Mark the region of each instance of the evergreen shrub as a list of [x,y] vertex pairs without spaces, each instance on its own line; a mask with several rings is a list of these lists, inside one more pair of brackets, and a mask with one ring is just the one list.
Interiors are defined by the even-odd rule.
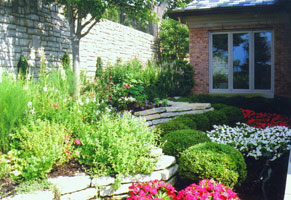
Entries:
[[163,151],[165,154],[175,156],[176,158],[180,157],[180,154],[185,150],[194,145],[205,142],[209,142],[211,141],[209,137],[203,132],[198,130],[184,129],[182,130],[178,130],[171,132],[167,134],[162,137],[162,142],[165,142],[163,147]]
[[184,118],[188,118],[192,120],[193,122],[194,123],[195,123],[197,128],[195,129],[203,131],[209,130],[210,124],[209,125],[209,120],[205,115],[201,114],[187,114],[182,116]]
[[155,127],[160,131],[160,135],[162,136],[170,132],[177,130],[186,129],[190,129],[190,127],[189,127],[182,122],[180,121],[176,121],[170,120],[170,121],[163,123],[160,124]]
[[178,117],[172,120],[173,121],[181,122],[185,125],[189,127],[191,129],[195,129],[197,128],[196,123],[190,118],[181,116],[179,117]]
[[246,165],[243,155],[237,150],[230,146],[222,144],[211,142],[204,143],[198,144],[189,148],[182,153],[179,159],[179,174],[182,178],[189,179],[194,181],[198,181],[204,179],[213,179],[226,185],[232,188],[235,186],[240,186],[245,179],[247,174]]
[[217,110],[212,110],[214,111],[210,111],[203,114],[204,115],[208,118],[210,127],[211,129],[213,126],[214,125],[219,125],[228,124],[228,121],[226,115],[225,116],[224,112]]

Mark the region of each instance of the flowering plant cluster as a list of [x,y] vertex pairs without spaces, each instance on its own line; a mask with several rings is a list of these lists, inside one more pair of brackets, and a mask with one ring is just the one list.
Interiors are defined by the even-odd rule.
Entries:
[[242,111],[247,124],[254,127],[259,128],[263,128],[277,126],[284,126],[290,128],[290,121],[287,116],[285,116],[273,113],[256,113],[256,112],[252,110],[246,109],[241,108]]
[[291,149],[291,129],[283,126],[266,127],[265,129],[258,128],[252,127],[246,124],[241,123],[237,123],[237,127],[231,127],[226,125],[214,126],[214,130],[206,132],[207,134],[213,142],[231,145],[242,153],[245,157],[252,157],[258,159],[263,156],[268,158],[272,161],[278,158],[286,151]]
[[216,200],[239,200],[238,196],[230,189],[226,187],[222,184],[216,182],[212,179],[210,180],[204,179],[199,182],[199,185],[193,184],[192,184],[185,189],[180,191],[176,197],[176,200],[211,200],[209,199]]
[[140,183],[136,183],[129,187],[131,191],[129,192],[130,196],[127,200],[152,200],[150,199],[157,200],[171,200],[175,199],[176,195],[175,192],[175,188],[170,184],[166,184],[166,183],[162,181],[155,180],[153,181],[146,182]]

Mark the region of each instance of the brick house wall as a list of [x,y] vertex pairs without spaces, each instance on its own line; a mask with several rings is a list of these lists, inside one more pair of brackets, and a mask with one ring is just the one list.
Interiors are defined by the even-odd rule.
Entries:
[[275,75],[275,89],[274,93],[277,96],[291,97],[291,33],[291,26],[288,24],[284,25],[259,25],[237,26],[213,27],[190,28],[190,35],[189,33],[190,41],[190,62],[194,69],[195,73],[194,75],[195,85],[193,89],[192,88],[192,93],[199,94],[205,94],[209,93],[209,31],[228,30],[233,30],[244,29],[248,30],[257,29],[272,29],[274,32],[274,47],[275,61],[274,65],[275,71],[274,77]]

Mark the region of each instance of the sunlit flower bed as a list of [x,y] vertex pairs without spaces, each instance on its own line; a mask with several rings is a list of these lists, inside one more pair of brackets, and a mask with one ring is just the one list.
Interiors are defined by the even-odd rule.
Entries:
[[214,130],[207,132],[207,136],[208,135],[212,141],[219,143],[231,145],[242,153],[247,157],[252,157],[258,159],[263,156],[270,158],[270,160],[274,160],[278,158],[285,152],[291,149],[291,129],[281,126],[268,127],[264,129],[252,127],[246,124],[241,123],[237,123],[237,127],[231,127],[226,125],[214,126]]
[[242,111],[247,124],[253,127],[259,128],[263,128],[277,126],[284,126],[289,128],[291,127],[290,122],[290,118],[289,120],[287,116],[285,116],[273,113],[264,113],[260,112],[258,113],[252,110],[246,109],[241,108]]
[[180,191],[177,193],[172,185],[166,183],[162,181],[156,181],[158,180],[134,184],[128,188],[132,191],[130,191],[130,197],[126,200],[210,200],[208,199],[217,200],[239,200],[238,196],[233,191],[222,184],[218,183],[212,179],[213,180],[209,180],[205,179],[199,182],[199,185],[193,184]]

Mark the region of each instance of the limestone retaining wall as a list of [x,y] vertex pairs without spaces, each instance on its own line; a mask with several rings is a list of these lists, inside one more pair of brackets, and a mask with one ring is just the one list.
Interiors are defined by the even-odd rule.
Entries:
[[157,161],[154,171],[150,175],[140,174],[122,178],[121,185],[116,191],[114,188],[115,178],[107,176],[108,177],[102,177],[92,178],[85,174],[77,174],[72,177],[63,177],[49,178],[48,181],[53,184],[53,191],[36,191],[32,193],[26,194],[22,194],[11,197],[4,198],[3,200],[54,200],[58,199],[63,200],[77,200],[98,199],[98,197],[102,199],[106,197],[111,197],[115,199],[121,199],[127,196],[129,191],[128,187],[137,182],[146,182],[152,180],[162,180],[173,185],[175,183],[178,170],[175,157],[162,154],[162,149],[158,148],[154,148],[150,153],[152,156],[156,157]]
[[202,113],[213,110],[210,103],[194,103],[178,102],[168,101],[169,106],[165,107],[159,107],[137,112],[135,112],[135,115],[138,116],[143,117],[149,125],[151,127],[168,121],[179,116],[187,114],[197,114]]
[[[0,73],[7,70],[11,71],[15,71],[20,55],[23,54],[28,60],[31,67],[39,67],[40,63],[41,57],[45,57],[48,64],[52,67],[60,66],[60,58],[66,53],[72,56],[72,48],[70,38],[69,23],[62,13],[62,10],[56,6],[48,6],[41,2],[44,0],[0,0]],[[118,58],[125,62],[137,57],[144,63],[153,58],[154,54],[154,40],[153,36],[126,26],[107,20],[103,20],[96,25],[87,36],[81,39],[80,44],[81,68],[92,74],[95,70],[97,57],[100,56],[105,64],[109,63],[114,64]]]

